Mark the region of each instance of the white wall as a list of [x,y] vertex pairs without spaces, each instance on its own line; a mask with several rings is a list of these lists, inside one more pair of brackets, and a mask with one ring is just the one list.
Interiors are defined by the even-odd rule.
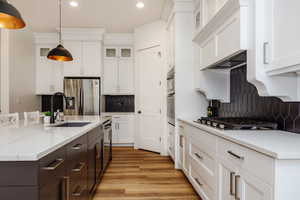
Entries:
[[40,108],[40,98],[35,95],[35,61],[34,63],[35,56],[34,41],[33,34],[27,27],[26,29],[9,31],[9,112],[19,112],[39,110]]

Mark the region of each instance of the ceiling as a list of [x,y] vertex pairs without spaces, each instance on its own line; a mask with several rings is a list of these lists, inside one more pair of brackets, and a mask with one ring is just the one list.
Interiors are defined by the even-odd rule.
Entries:
[[[120,32],[133,32],[135,26],[136,27],[160,19],[161,17],[164,6],[167,0],[144,0],[146,6],[142,9],[138,9],[135,7],[137,0],[75,0],[79,3],[79,7],[72,7],[68,4],[70,0],[63,0],[63,27],[89,28],[90,27],[102,27],[106,28],[107,32],[113,33]],[[15,6],[21,13],[28,27],[29,27],[36,32],[53,32],[59,27],[59,13],[58,0],[10,0],[9,2]]]

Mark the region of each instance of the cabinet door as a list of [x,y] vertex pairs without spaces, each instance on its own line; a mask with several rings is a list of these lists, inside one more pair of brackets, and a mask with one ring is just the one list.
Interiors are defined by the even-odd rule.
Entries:
[[101,75],[101,59],[102,55],[101,44],[100,42],[83,42],[82,45],[82,58],[83,66],[84,76],[91,77],[100,77]]
[[116,59],[106,59],[104,62],[104,76],[103,93],[106,94],[116,94],[118,90],[118,60]]
[[83,75],[82,60],[82,42],[80,41],[66,41],[64,42],[64,46],[72,55],[74,60],[69,62],[64,62],[64,76],[67,77],[81,76]]
[[235,176],[238,175],[237,172],[237,167],[228,162],[222,161],[220,161],[218,165],[219,165],[219,174],[218,179],[219,189],[218,200],[235,200]]
[[[262,1],[256,0],[257,4],[260,4],[256,7],[257,11],[255,12],[261,14],[255,18],[261,20],[256,23],[265,23],[260,25],[265,29],[265,38],[262,44],[260,44],[261,53],[264,54],[264,63],[267,69],[268,70],[286,68],[284,69],[292,68],[295,66],[300,64],[300,42],[299,38],[300,32],[300,27],[297,26],[300,15],[299,9],[300,7],[300,1],[292,0],[287,0],[283,1],[277,0],[270,0]],[[264,17],[265,21],[261,19]]]
[[119,75],[118,73],[119,79],[119,84],[118,82],[119,92],[122,94],[134,94],[134,67],[133,60],[131,59],[120,59],[119,62]]
[[133,127],[131,125],[130,120],[126,121],[119,121],[118,124],[118,128],[117,126],[118,130],[119,134],[118,133],[119,141],[117,142],[124,144],[132,143],[134,142],[133,139]]
[[239,191],[237,191],[237,198],[240,198],[240,200],[272,200],[272,191],[271,187],[266,184],[257,178],[247,173],[243,173],[242,171],[241,176],[241,178],[236,180],[238,181],[234,184],[238,184],[238,187]]

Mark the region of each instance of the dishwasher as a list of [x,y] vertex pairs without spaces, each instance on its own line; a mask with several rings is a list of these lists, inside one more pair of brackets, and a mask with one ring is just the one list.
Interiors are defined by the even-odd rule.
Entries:
[[109,163],[112,159],[112,121],[111,119],[104,122],[103,126],[104,132],[104,139],[103,156],[103,170],[105,171],[107,168]]

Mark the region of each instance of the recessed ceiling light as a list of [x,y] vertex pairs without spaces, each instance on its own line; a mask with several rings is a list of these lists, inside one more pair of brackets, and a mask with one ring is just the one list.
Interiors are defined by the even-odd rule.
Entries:
[[79,3],[78,5],[78,2],[74,1],[70,1],[70,6],[74,7],[78,7]]
[[145,7],[145,6],[144,2],[140,1],[138,1],[136,5],[136,7],[140,9]]

